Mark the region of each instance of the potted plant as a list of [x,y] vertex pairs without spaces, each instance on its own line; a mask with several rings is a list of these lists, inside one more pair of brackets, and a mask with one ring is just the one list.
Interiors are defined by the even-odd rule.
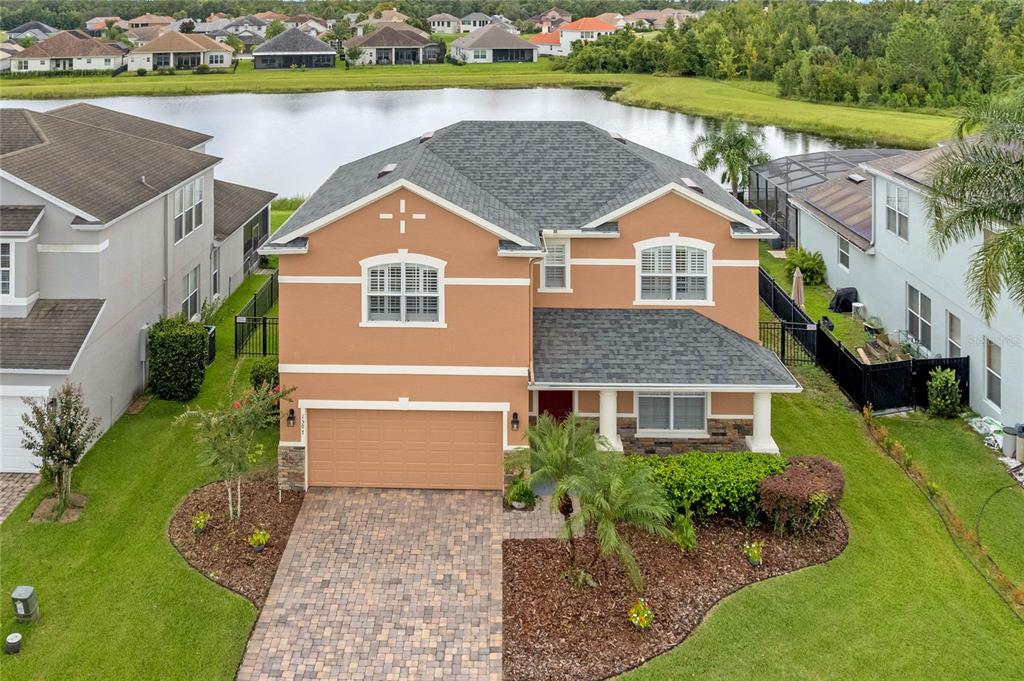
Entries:
[[266,530],[260,529],[254,529],[247,538],[247,542],[254,552],[259,553],[264,550],[270,536]]
[[528,480],[521,476],[519,476],[510,484],[506,494],[506,500],[514,509],[521,510],[534,507],[536,500],[536,496]]
[[194,533],[199,534],[205,530],[211,517],[209,513],[203,512],[197,512],[191,519],[191,525]]
[[748,561],[752,566],[756,567],[762,565],[764,542],[760,540],[750,542],[745,542],[742,549],[745,556]]

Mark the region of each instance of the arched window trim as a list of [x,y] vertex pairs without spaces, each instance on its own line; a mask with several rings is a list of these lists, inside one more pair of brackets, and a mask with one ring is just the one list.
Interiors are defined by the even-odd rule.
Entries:
[[[371,256],[360,261],[361,271],[361,304],[362,310],[360,327],[432,328],[446,328],[445,305],[445,275],[446,261],[423,254],[411,253],[403,249],[397,252]],[[430,321],[369,320],[369,301],[370,291],[369,274],[371,269],[378,266],[396,264],[418,264],[434,268],[437,272],[438,321]]]
[[[691,237],[686,237],[673,233],[666,237],[658,237],[641,241],[634,243],[635,253],[635,291],[633,304],[641,306],[679,307],[714,306],[713,281],[713,257],[714,243]],[[680,246],[703,250],[706,255],[706,273],[707,287],[706,298],[702,300],[679,300],[673,299],[661,300],[643,299],[641,294],[642,282],[642,255],[645,250],[661,246]]]

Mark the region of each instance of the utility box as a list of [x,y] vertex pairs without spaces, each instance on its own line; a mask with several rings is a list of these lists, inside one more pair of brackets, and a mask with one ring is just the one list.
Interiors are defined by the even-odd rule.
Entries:
[[30,586],[17,586],[11,594],[16,620],[19,622],[34,622],[38,620],[40,616],[39,608],[34,588]]

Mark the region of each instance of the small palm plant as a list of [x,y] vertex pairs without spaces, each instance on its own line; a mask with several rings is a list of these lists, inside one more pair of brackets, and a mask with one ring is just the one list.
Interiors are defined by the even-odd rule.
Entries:
[[656,537],[673,541],[674,535],[669,525],[675,512],[662,487],[652,480],[649,466],[630,465],[620,454],[613,452],[602,452],[590,460],[582,473],[568,477],[566,486],[578,491],[581,511],[566,522],[566,533],[579,534],[589,527],[593,527],[599,550],[594,562],[603,557],[615,556],[622,565],[633,587],[640,593],[643,588],[643,578],[636,556],[619,530],[620,525],[628,525]]
[[771,158],[762,148],[765,139],[764,134],[760,129],[743,127],[737,119],[729,116],[718,129],[699,136],[692,144],[691,151],[698,159],[697,167],[702,171],[709,172],[721,166],[725,166],[720,179],[723,183],[729,182],[732,192],[737,198],[742,199],[740,192],[746,185],[750,166],[767,162]]

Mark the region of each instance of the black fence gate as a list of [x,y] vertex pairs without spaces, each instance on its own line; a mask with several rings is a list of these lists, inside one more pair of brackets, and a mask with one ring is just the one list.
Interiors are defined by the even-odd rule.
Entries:
[[265,356],[278,354],[278,318],[272,317],[255,317],[235,316],[235,357],[246,356]]
[[794,322],[772,321],[760,321],[759,335],[762,345],[770,349],[778,355],[784,364],[815,364],[817,329],[816,325]]

